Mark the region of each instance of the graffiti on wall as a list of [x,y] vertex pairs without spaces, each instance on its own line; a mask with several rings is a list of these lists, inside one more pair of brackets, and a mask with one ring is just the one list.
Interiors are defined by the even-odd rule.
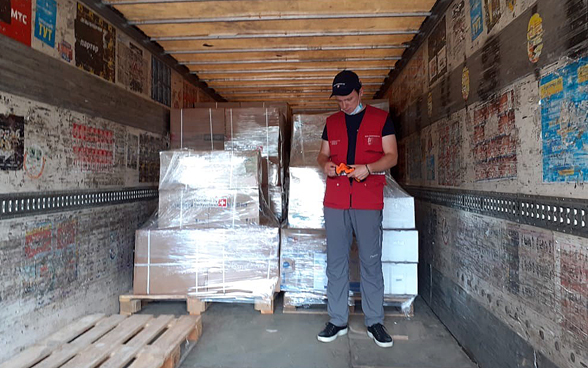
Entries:
[[582,59],[543,77],[540,82],[541,114],[543,157],[543,182],[585,181],[588,177],[588,57]]
[[439,184],[445,186],[459,186],[462,182],[463,178],[461,166],[462,166],[461,159],[462,135],[459,121],[450,121],[439,124],[438,131],[438,178]]
[[117,68],[117,81],[129,90],[140,93],[147,93],[149,89],[149,61],[144,57],[145,52],[137,45],[132,42],[124,36],[119,35],[119,38],[117,44],[117,59],[118,63]]
[[196,87],[189,83],[185,81],[183,83],[183,108],[193,108],[198,101],[198,94],[197,87]]
[[77,10],[75,22],[75,52],[76,66],[80,68],[103,78],[111,82],[115,82],[115,52],[116,32],[115,28],[88,8],[81,3],[77,3]]
[[570,343],[577,339],[585,341],[588,334],[588,249],[580,242],[564,241],[560,243],[560,275],[562,316],[561,325],[566,333],[564,340]]
[[409,138],[406,146],[407,154],[406,160],[407,162],[408,176],[410,180],[418,180],[422,179],[422,157],[421,140],[418,134]]
[[142,134],[140,137],[139,162],[139,182],[159,182],[159,162],[160,164],[159,154],[164,148],[162,139],[148,134]]
[[77,221],[72,219],[66,219],[53,222],[49,221],[33,224],[26,230],[24,242],[24,255],[21,270],[21,278],[24,294],[35,295],[39,307],[51,302],[55,297],[53,291],[58,290],[64,285],[68,285],[77,279],[78,257],[76,237],[77,231]]
[[475,109],[471,134],[471,149],[474,160],[475,176],[476,181],[496,179],[512,178],[517,176],[517,139],[518,135],[515,127],[514,92],[509,91],[493,99],[489,102]]
[[32,10],[31,0],[0,0],[0,33],[16,40],[28,46],[31,46]]
[[24,117],[22,116],[0,114],[0,170],[10,171],[17,170],[21,170],[23,166],[24,154]]
[[77,123],[73,123],[72,132],[72,147],[74,155],[74,165],[82,171],[97,172],[110,172],[114,166],[114,137],[112,131],[98,128]]
[[446,20],[444,16],[443,18],[437,25],[434,31],[428,39],[429,78],[430,84],[434,83],[447,72],[447,59],[446,36]]
[[130,169],[137,170],[138,159],[139,153],[139,137],[140,136],[128,133],[127,136],[126,167]]
[[467,31],[467,25],[465,11],[465,0],[455,2],[451,9],[451,30],[450,34],[451,42],[449,51],[453,59],[457,59],[465,57],[464,53],[465,49],[465,42]]

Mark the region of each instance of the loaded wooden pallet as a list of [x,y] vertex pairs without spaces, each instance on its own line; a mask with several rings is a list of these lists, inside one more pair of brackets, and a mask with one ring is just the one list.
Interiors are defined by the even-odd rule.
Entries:
[[[314,314],[327,314],[327,301],[326,297],[318,297],[308,296],[308,294],[292,292],[284,292],[283,313]],[[415,296],[385,296],[384,301],[384,312],[386,316],[397,317],[410,317],[414,316],[413,301]],[[362,315],[361,306],[361,295],[356,295],[349,298],[348,302],[350,315]]]
[[144,314],[131,316],[94,314],[82,318],[70,324],[33,346],[25,350],[10,360],[0,365],[0,368],[96,368],[176,368],[195,345],[202,332],[201,316],[182,316],[178,318],[168,315],[153,316]]
[[246,300],[226,298],[216,300],[207,298],[199,298],[190,296],[174,295],[145,295],[131,294],[119,296],[120,310],[120,314],[127,315],[131,315],[140,311],[145,304],[154,301],[185,301],[187,310],[190,315],[199,315],[203,313],[207,310],[211,303],[220,302],[243,303],[253,303],[254,309],[259,311],[263,314],[274,314],[274,303],[277,293],[267,298],[255,298],[250,300]]

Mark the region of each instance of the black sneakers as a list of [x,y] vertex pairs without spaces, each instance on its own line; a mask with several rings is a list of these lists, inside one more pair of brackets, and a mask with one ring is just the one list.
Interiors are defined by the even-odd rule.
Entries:
[[317,339],[322,342],[331,342],[335,340],[339,336],[343,336],[347,334],[348,330],[347,325],[342,327],[335,326],[335,325],[329,322],[326,326],[323,331],[322,331],[317,335]]
[[367,333],[369,337],[373,339],[378,346],[383,347],[393,347],[393,341],[391,337],[387,332],[384,326],[379,323],[375,324],[367,328]]

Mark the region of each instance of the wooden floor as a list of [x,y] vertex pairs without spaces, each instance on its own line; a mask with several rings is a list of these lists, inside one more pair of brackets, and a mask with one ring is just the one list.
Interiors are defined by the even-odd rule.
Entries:
[[2,364],[0,368],[72,368],[171,368],[178,367],[182,360],[195,345],[202,333],[201,316],[182,316],[178,318],[171,315],[162,315],[156,316],[144,314],[131,316],[117,315],[107,316],[99,314],[84,317],[53,334],[36,345],[25,350],[12,359]]

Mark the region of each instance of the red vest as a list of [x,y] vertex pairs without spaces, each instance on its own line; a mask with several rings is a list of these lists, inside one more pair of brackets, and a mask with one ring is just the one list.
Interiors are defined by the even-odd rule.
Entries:
[[[364,181],[351,184],[348,176],[327,177],[327,181],[324,202],[325,207],[341,209],[383,210],[383,189],[386,183],[384,175],[369,175]],[[382,132],[388,113],[368,105],[358,131],[355,155],[355,165],[370,164],[377,161],[384,156],[382,145]],[[348,140],[347,131],[344,112],[338,112],[328,117],[326,124],[332,163],[338,164],[347,162]]]

